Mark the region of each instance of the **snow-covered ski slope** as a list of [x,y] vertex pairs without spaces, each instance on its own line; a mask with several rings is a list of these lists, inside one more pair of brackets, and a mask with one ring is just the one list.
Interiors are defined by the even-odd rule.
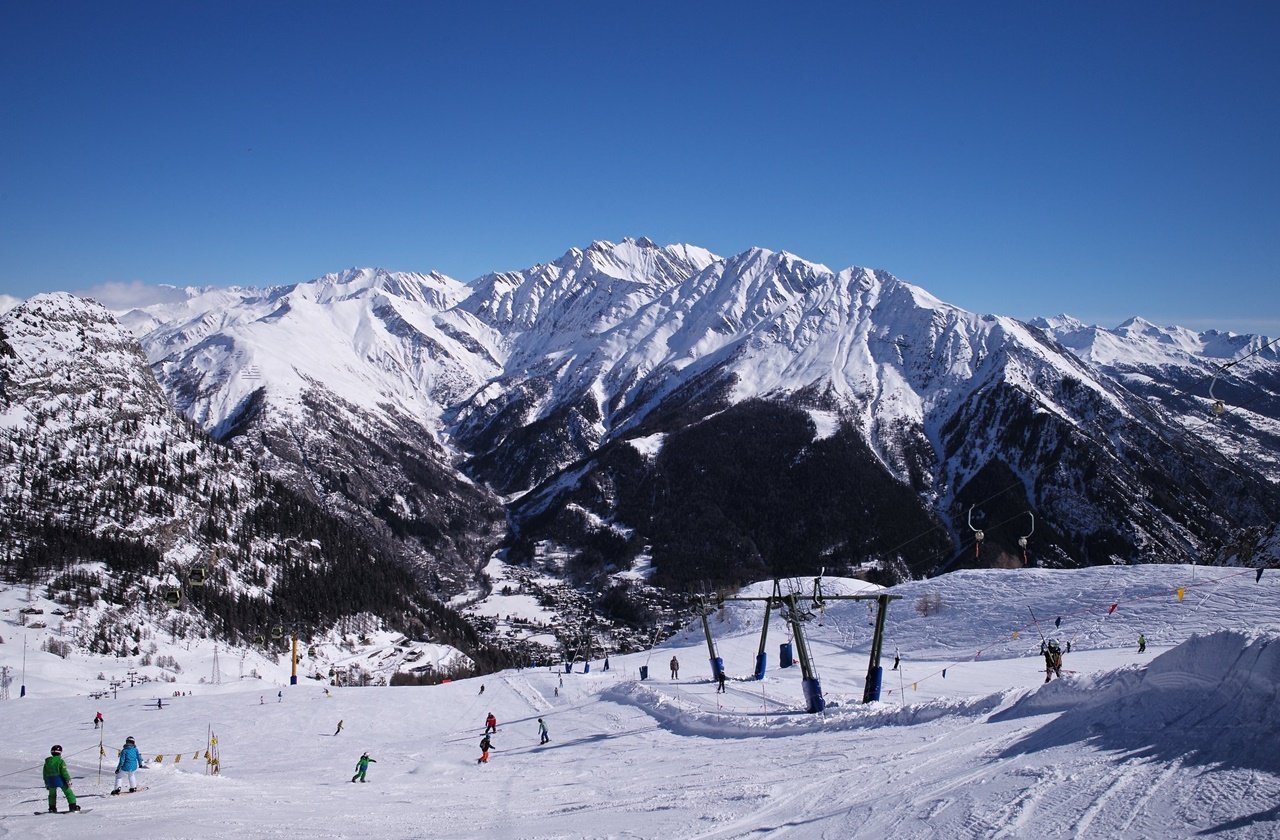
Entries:
[[[121,690],[118,699],[90,700],[97,672],[128,663],[27,651],[28,697],[0,703],[0,837],[31,838],[509,838],[1089,838],[1280,837],[1280,572],[1176,565],[1063,570],[970,571],[897,587],[889,615],[882,700],[862,705],[872,616],[865,602],[831,602],[806,625],[829,706],[822,715],[804,714],[798,667],[777,670],[777,652],[788,633],[775,617],[768,640],[770,670],[764,682],[750,680],[764,607],[732,603],[710,621],[730,678],[727,695],[716,695],[700,623],[651,652],[592,661],[589,673],[542,667],[432,687],[329,689],[311,680],[290,688],[282,670],[267,679],[200,684],[194,665],[184,669],[191,681]],[[62,743],[88,815],[33,817],[44,798],[38,767],[52,743]],[[153,764],[140,777],[151,789],[133,797],[108,798],[115,751],[132,734]],[[1045,686],[1038,629],[1071,646],[1064,679]],[[20,667],[22,628],[4,623],[0,663]],[[483,720],[489,711],[500,721],[489,764],[477,767]],[[217,735],[223,773],[207,777],[201,754],[210,728]],[[91,717],[100,708],[106,717],[103,774]],[[364,750],[375,759],[364,785],[349,781]],[[552,742],[538,746],[538,717],[546,720]],[[681,659],[680,680],[668,679],[671,655]],[[828,580],[828,594],[860,584]],[[1149,640],[1145,654],[1136,653],[1139,632]]]

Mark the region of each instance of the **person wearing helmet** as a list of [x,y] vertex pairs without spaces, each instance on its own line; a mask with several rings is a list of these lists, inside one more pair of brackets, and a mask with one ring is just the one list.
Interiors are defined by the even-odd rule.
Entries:
[[124,747],[120,751],[115,776],[115,788],[110,795],[120,795],[122,791],[122,780],[127,777],[130,793],[136,792],[137,788],[136,777],[136,771],[142,766],[142,760],[134,738],[131,736],[126,739]]
[[356,773],[351,780],[353,783],[358,781],[362,783],[366,781],[365,777],[369,763],[376,763],[376,760],[371,758],[366,750],[360,757],[356,766]]
[[1062,666],[1062,652],[1056,640],[1049,639],[1044,654],[1046,666],[1045,671],[1046,675],[1044,683],[1048,683],[1055,674],[1060,680],[1062,676],[1061,670]]
[[48,810],[52,813],[57,813],[57,790],[62,789],[67,800],[68,810],[73,812],[81,810],[71,786],[71,777],[67,766],[62,756],[62,745],[54,745],[51,749],[51,754],[45,761],[43,767],[43,776],[45,785],[48,790]]

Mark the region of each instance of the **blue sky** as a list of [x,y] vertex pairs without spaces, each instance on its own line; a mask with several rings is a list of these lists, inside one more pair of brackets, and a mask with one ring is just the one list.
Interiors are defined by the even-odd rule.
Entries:
[[727,256],[758,245],[825,263],[880,267],[966,309],[1028,317],[1066,312],[1110,327],[1134,313],[1160,323],[1280,334],[1280,48],[1280,3],[726,3],[126,2],[9,2],[0,10],[0,294],[136,283],[268,285],[301,281],[351,266],[443,272],[461,279],[553,260],[571,246],[644,235],[661,243],[690,242]]

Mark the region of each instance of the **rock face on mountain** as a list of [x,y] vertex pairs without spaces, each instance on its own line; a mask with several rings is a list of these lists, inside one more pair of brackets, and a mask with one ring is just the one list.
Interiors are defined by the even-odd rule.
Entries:
[[[786,253],[754,249],[726,259],[689,245],[660,246],[641,238],[571,250],[552,263],[460,283],[446,277],[354,270],[295,286],[194,295],[182,307],[149,311],[143,340],[161,382],[179,408],[213,434],[253,451],[333,508],[416,541],[442,589],[458,591],[466,570],[504,531],[511,560],[529,559],[548,540],[570,551],[567,574],[596,587],[636,562],[652,569],[650,581],[673,589],[730,583],[764,574],[811,574],[822,568],[877,567],[882,575],[931,574],[960,565],[1212,560],[1240,529],[1264,524],[1277,505],[1276,354],[1260,354],[1235,368],[1220,397],[1246,393],[1257,398],[1221,422],[1211,420],[1206,373],[1264,341],[1246,337],[1197,338],[1176,376],[1168,373],[1168,337],[1133,353],[1147,368],[1123,368],[1100,357],[1082,325],[1023,322],[959,310],[884,272],[853,268],[835,271]],[[1145,333],[1136,321],[1109,335],[1114,342]]]

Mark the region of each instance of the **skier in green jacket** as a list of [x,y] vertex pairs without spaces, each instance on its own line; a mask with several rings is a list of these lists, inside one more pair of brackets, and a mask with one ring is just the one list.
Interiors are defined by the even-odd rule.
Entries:
[[359,759],[356,768],[356,773],[351,780],[353,783],[358,781],[362,783],[366,781],[365,777],[369,763],[376,763],[376,760],[371,758],[366,751]]
[[48,790],[48,810],[52,813],[57,813],[57,789],[62,789],[66,797],[69,811],[77,811],[82,810],[76,802],[76,798],[72,789],[70,772],[62,756],[62,745],[54,745],[51,749],[51,754],[45,761],[43,767],[43,776],[45,785]]

